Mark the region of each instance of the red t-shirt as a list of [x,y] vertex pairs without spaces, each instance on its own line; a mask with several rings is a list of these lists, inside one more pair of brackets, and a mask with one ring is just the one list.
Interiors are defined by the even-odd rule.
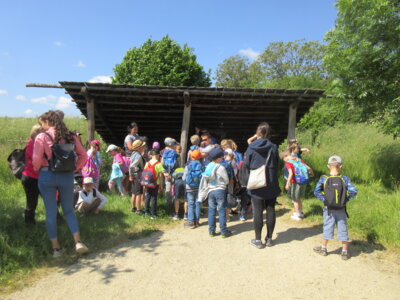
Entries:
[[[296,182],[294,178],[295,171],[294,169],[294,165],[292,163],[288,162],[287,163],[286,161],[285,166],[287,170],[291,169],[292,171],[293,177],[292,175],[291,183],[296,183]],[[294,157],[294,158],[290,160],[296,161],[300,160],[300,162],[304,163],[302,164],[307,164],[302,160]]]

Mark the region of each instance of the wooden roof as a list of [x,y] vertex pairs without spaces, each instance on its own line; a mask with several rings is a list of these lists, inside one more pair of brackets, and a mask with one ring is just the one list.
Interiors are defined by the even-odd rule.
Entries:
[[138,123],[140,135],[149,137],[151,141],[155,140],[162,141],[168,136],[173,137],[180,141],[184,101],[190,97],[191,106],[191,128],[189,136],[194,132],[194,127],[206,128],[220,138],[231,138],[244,148],[248,137],[253,136],[258,123],[265,121],[269,123],[272,129],[272,141],[279,144],[288,136],[288,124],[289,104],[298,103],[296,119],[299,120],[319,98],[323,97],[324,90],[313,90],[307,89],[297,90],[275,89],[222,88],[182,87],[140,86],[91,83],[83,82],[67,82],[63,81],[59,83],[73,99],[80,111],[87,117],[87,99],[92,99],[95,104],[95,129],[107,143],[113,143],[121,146],[126,135],[128,124],[133,121]]

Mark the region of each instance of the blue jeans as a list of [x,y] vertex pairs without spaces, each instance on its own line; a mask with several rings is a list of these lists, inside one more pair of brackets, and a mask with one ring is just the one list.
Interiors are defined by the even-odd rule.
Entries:
[[216,211],[218,211],[220,227],[221,234],[223,235],[227,233],[226,218],[226,210],[227,205],[226,200],[226,190],[213,190],[208,195],[208,203],[209,207],[208,211],[208,215],[209,233],[211,234],[215,234],[216,228]]
[[200,215],[201,203],[197,201],[198,199],[198,190],[194,191],[190,191],[186,193],[186,195],[188,203],[188,221],[191,222],[199,221]]
[[51,240],[57,239],[57,206],[56,193],[59,192],[59,200],[63,209],[63,213],[72,234],[78,233],[79,231],[78,223],[74,213],[73,202],[74,178],[73,172],[53,172],[43,167],[39,174],[38,183],[39,189],[43,199],[46,212],[46,227],[50,241]]

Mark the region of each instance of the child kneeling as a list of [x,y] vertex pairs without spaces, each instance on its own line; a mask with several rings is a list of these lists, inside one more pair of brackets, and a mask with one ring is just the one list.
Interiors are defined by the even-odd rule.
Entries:
[[352,184],[348,177],[340,175],[340,173],[342,166],[342,159],[338,156],[334,155],[329,158],[328,163],[330,174],[322,176],[316,186],[314,193],[316,197],[324,203],[323,216],[323,238],[321,246],[314,247],[314,251],[324,256],[327,256],[327,247],[328,241],[334,239],[334,231],[335,223],[337,226],[338,234],[338,238],[342,243],[342,252],[341,256],[343,260],[349,259],[348,244],[347,215],[346,206],[347,202],[351,200],[356,196],[357,192],[356,188]]
[[76,206],[77,211],[84,214],[88,214],[93,212],[96,214],[98,214],[107,201],[106,197],[101,194],[94,186],[94,181],[92,177],[87,177],[83,179],[83,189],[79,193],[79,197]]

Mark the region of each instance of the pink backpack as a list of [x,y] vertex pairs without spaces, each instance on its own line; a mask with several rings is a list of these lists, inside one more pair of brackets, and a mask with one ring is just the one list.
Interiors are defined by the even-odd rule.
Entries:
[[124,162],[122,166],[121,167],[122,172],[125,174],[129,172],[130,160],[130,158],[125,156],[122,156],[123,162]]
[[81,172],[83,177],[91,177],[95,179],[98,178],[99,174],[99,171],[93,160],[93,154],[90,154],[84,166],[83,167]]

